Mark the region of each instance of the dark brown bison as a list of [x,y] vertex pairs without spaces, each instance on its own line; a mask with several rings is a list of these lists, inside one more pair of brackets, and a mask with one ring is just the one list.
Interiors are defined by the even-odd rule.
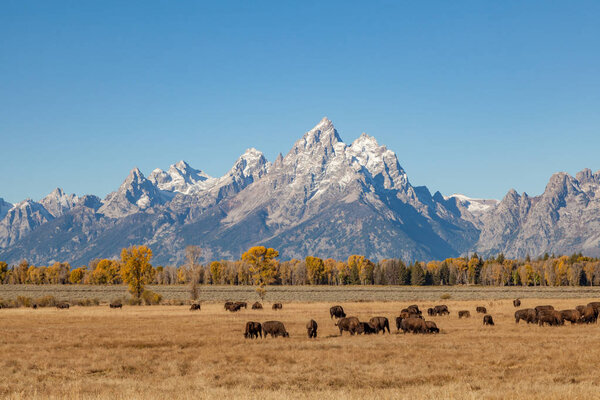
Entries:
[[448,307],[445,305],[436,305],[434,308],[436,315],[450,315]]
[[238,308],[242,308],[242,307],[246,309],[247,309],[247,303],[245,302],[236,302],[236,304],[240,307]]
[[[33,309],[37,309],[38,307],[38,305],[34,303],[32,306]],[[1,305],[0,307],[1,309]]]
[[356,331],[357,334],[363,334],[367,335],[372,334],[376,334],[378,333],[376,327],[372,324],[368,322],[359,322]]
[[570,324],[574,324],[580,322],[581,316],[581,314],[576,310],[561,310],[560,313],[563,319],[563,321],[568,321],[572,323]]
[[231,312],[235,312],[239,311],[242,306],[238,303],[228,303],[230,304],[226,304],[226,310],[230,311]]
[[343,331],[348,331],[351,335],[355,334],[359,324],[359,321],[357,317],[345,317],[340,319],[339,319],[335,325],[339,328],[340,334],[341,336]]
[[279,321],[267,321],[262,324],[263,335],[265,339],[269,333],[272,337],[276,337],[280,336],[285,337],[289,337],[289,335],[285,328],[283,323]]
[[413,313],[411,313],[405,309],[401,311],[400,316],[400,317],[404,319],[407,318],[423,318],[421,315]]
[[530,323],[536,323],[536,312],[534,309],[528,308],[529,309],[525,309],[517,310],[514,315],[515,315],[515,323],[519,323],[520,319],[525,321],[529,324]]
[[488,315],[484,315],[483,320],[483,325],[488,325],[493,326],[494,324],[494,323],[493,319],[491,315],[487,314]]
[[589,306],[593,307],[594,310],[597,316],[600,314],[600,302],[591,302],[586,305]]
[[336,317],[337,318],[342,318],[346,317],[346,313],[344,311],[342,306],[338,305],[334,306],[333,305],[330,309],[330,318]]
[[470,318],[470,312],[467,310],[460,310],[459,312],[458,310],[458,315],[459,319],[464,317],[465,318]]
[[387,328],[388,333],[390,333],[389,322],[387,318],[385,317],[374,317],[369,320],[369,322],[376,330],[377,335],[380,331],[384,333],[385,335],[385,329]]
[[246,324],[244,336],[246,338],[251,338],[249,339],[257,338],[260,336],[262,339],[262,327],[261,323],[257,322],[250,321],[246,323]]
[[435,312],[433,308],[428,308],[427,310],[427,314],[430,316],[434,316],[435,314]]
[[228,301],[224,303],[224,308],[225,310],[229,310],[230,306],[234,304],[234,302]]
[[439,333],[439,329],[435,323],[436,322],[430,321],[425,321],[427,329],[429,333]]
[[518,299],[513,300],[513,306],[516,307],[520,307],[521,305],[521,300],[517,298]]
[[404,334],[408,332],[417,333],[427,333],[428,331],[427,326],[424,319],[418,318],[408,318],[402,320],[401,323],[400,328]]
[[542,310],[537,313],[537,321],[540,327],[546,324],[552,326],[556,326],[564,324],[561,313],[557,311],[553,310]]
[[487,312],[487,311],[486,307],[481,306],[477,306],[476,308],[476,312],[479,313],[481,313],[486,314]]
[[317,338],[317,333],[318,325],[315,321],[311,319],[307,324],[306,326],[307,330],[308,338]]
[[583,310],[584,310],[586,306],[582,305],[579,305],[574,308],[581,314],[583,314]]
[[255,310],[258,309],[263,309],[263,307],[261,303],[259,302],[255,302],[252,306],[251,308]]
[[594,310],[593,306],[589,305],[584,308],[582,313],[581,314],[581,321],[588,324],[592,323],[596,323],[598,317],[598,313]]
[[112,310],[113,307],[114,309],[118,308],[122,308],[122,303],[119,301],[115,300],[109,304],[109,306]]
[[63,302],[59,303],[56,306],[57,309],[69,309],[70,306],[69,303]]
[[275,310],[283,309],[282,308],[282,304],[280,303],[275,303],[272,305],[272,309]]
[[192,303],[190,307],[190,311],[201,310],[201,305],[198,303]]

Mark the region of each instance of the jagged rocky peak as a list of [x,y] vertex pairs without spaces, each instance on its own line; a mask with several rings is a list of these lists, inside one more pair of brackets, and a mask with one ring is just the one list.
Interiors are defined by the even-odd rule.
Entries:
[[118,218],[147,209],[155,205],[164,203],[166,199],[156,185],[146,178],[137,167],[132,170],[116,192],[110,193],[106,198],[103,205],[98,211],[110,217]]
[[303,135],[303,137],[296,142],[290,153],[299,153],[316,147],[326,149],[327,152],[333,150],[335,145],[342,142],[340,137],[332,122],[325,116],[317,125]]
[[66,194],[61,188],[57,188],[54,190],[44,198],[40,202],[48,212],[49,212],[55,217],[60,216],[67,212],[74,207],[77,203],[79,199],[75,194]]
[[395,153],[384,146],[380,146],[375,138],[363,132],[348,148],[348,152],[358,160],[359,164],[365,167],[373,177],[382,176],[385,189],[402,188],[408,185],[408,176],[400,165]]
[[226,174],[225,178],[230,177],[234,178],[234,180],[252,178],[252,180],[256,180],[262,177],[267,171],[269,167],[269,164],[262,152],[254,148],[249,148],[237,159],[230,171]]
[[13,206],[11,203],[7,202],[2,198],[0,198],[0,220],[1,220],[5,217],[8,212]]
[[157,168],[149,175],[148,180],[155,184],[159,189],[173,192],[188,193],[192,187],[213,178],[202,171],[194,169],[186,162],[182,160],[175,164],[171,165],[166,172]]

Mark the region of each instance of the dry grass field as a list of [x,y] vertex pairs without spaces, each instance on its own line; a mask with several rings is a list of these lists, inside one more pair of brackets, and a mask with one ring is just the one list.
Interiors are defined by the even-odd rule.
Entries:
[[[297,398],[321,399],[358,398],[475,399],[571,399],[599,397],[600,327],[596,325],[541,327],[514,323],[514,308],[509,300],[451,300],[418,301],[422,309],[441,303],[449,305],[451,316],[431,317],[442,330],[438,335],[395,334],[394,317],[410,302],[340,302],[348,314],[367,320],[373,316],[387,316],[392,326],[392,335],[366,336],[340,336],[328,312],[331,302],[307,302],[284,303],[282,311],[272,311],[268,302],[264,310],[242,310],[237,313],[226,312],[221,303],[204,304],[200,312],[190,312],[186,306],[125,306],[121,311],[104,307],[73,307],[69,310],[20,308],[0,310],[0,397],[12,399],[61,398],[159,399],[238,398],[270,399]],[[243,339],[245,321],[258,321],[279,320],[285,323],[291,338]],[[572,308],[598,298],[525,299],[523,307],[551,303],[558,309]],[[496,327],[483,327],[481,314],[474,313],[477,305],[485,305],[496,321]],[[310,341],[306,336],[305,324],[311,317],[319,323],[319,337]],[[459,320],[456,313],[461,309],[470,309],[473,318]]]

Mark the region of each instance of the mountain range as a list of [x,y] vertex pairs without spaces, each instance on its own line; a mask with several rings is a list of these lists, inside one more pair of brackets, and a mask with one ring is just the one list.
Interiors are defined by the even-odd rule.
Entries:
[[543,194],[533,197],[510,190],[502,200],[474,199],[458,194],[445,196],[438,192],[433,194],[424,186],[413,186],[394,152],[377,143],[376,139],[364,133],[350,144],[344,143],[330,120],[325,118],[297,141],[285,156],[281,154],[271,163],[255,148],[248,149],[225,175],[215,178],[181,160],[167,170],[155,169],[147,177],[137,168],[133,169],[116,191],[101,199],[96,196],[67,194],[58,188],[40,201],[28,199],[13,205],[0,199],[0,259],[12,263],[25,259],[38,265],[64,260],[74,265],[85,265],[92,259],[117,257],[123,247],[138,244],[150,245],[154,253],[154,265],[183,263],[185,246],[201,245],[204,260],[239,258],[242,252],[255,244],[278,248],[282,259],[302,258],[308,255],[344,259],[353,254],[361,254],[375,260],[394,257],[410,260],[442,259],[476,251],[485,256],[502,253],[510,257],[538,256],[546,252],[560,254],[578,252],[600,256],[600,172],[582,171],[573,177],[563,172],[552,176]]

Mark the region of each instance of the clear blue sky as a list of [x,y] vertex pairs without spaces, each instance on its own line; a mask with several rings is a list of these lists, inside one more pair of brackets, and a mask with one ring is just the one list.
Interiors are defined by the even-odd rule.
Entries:
[[5,1],[0,2],[0,196],[13,203],[28,197],[39,199],[59,185],[67,192],[105,194],[117,188],[132,167],[137,166],[146,174],[182,159],[216,177],[226,172],[247,147],[257,147],[272,161],[280,151],[285,154],[296,140],[324,116],[331,118],[345,142],[350,143],[364,130],[396,152],[412,183],[448,194],[459,192],[475,197],[502,198],[511,187],[534,195],[542,192],[551,174],[557,171],[577,172],[585,167],[600,170],[600,2],[516,1],[331,2],[243,1],[239,2],[105,1]]

